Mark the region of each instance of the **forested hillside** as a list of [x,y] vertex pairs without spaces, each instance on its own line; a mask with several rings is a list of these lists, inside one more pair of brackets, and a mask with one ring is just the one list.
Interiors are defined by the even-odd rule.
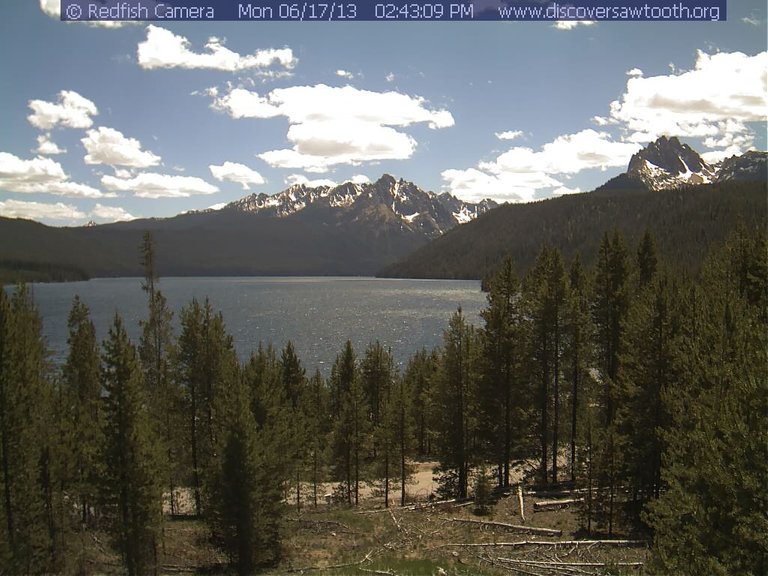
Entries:
[[719,244],[740,224],[749,229],[763,229],[768,215],[766,182],[726,182],[718,184],[659,191],[642,190],[631,187],[624,189],[602,187],[590,193],[571,195],[532,203],[503,205],[448,233],[395,264],[384,268],[378,275],[387,277],[440,278],[462,278],[483,279],[494,273],[506,257],[511,257],[521,271],[530,268],[544,245],[556,247],[567,260],[579,254],[587,266],[597,262],[602,231],[616,227],[621,229],[630,243],[638,242],[647,228],[656,238],[660,255],[675,266],[696,271],[710,249]]
[[[491,280],[482,326],[470,326],[459,309],[446,327],[443,345],[434,351],[416,351],[401,373],[382,344],[372,343],[360,354],[343,341],[329,378],[307,374],[289,342],[281,352],[260,344],[246,363],[238,362],[224,320],[211,303],[192,301],[179,312],[180,329],[177,335],[156,273],[154,239],[147,233],[140,248],[148,307],[139,343],[130,342],[119,314],[103,344],[97,343],[87,307],[75,298],[69,319],[69,356],[61,368],[48,365],[40,318],[28,288],[0,292],[0,565],[2,573],[151,573],[189,571],[252,573],[276,567],[282,571],[333,565],[333,557],[304,557],[295,526],[307,526],[328,535],[325,547],[347,542],[358,560],[339,564],[354,573],[375,558],[381,574],[419,559],[436,567],[457,555],[449,546],[466,547],[446,518],[427,527],[401,524],[393,513],[378,516],[398,535],[368,551],[354,543],[366,538],[345,521],[308,519],[300,513],[362,506],[362,485],[380,505],[400,507],[414,502],[407,485],[416,460],[436,460],[437,498],[475,499],[475,513],[488,514],[492,489],[507,493],[517,482],[527,490],[569,487],[578,510],[576,530],[550,530],[548,538],[587,539],[629,536],[653,542],[649,560],[629,563],[649,574],[765,574],[767,521],[764,514],[768,399],[768,271],[766,236],[740,230],[709,255],[699,275],[682,274],[659,254],[651,233],[630,244],[618,230],[602,234],[593,266],[547,246],[522,277],[508,259]],[[478,554],[455,573],[499,573]],[[543,562],[506,560],[530,574],[554,574]],[[620,565],[605,561],[578,565],[585,574]],[[519,478],[511,473],[528,460],[537,463]],[[324,486],[335,487],[325,503]]]

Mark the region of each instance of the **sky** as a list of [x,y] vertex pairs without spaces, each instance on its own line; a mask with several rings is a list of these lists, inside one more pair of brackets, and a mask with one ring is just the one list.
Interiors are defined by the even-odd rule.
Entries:
[[765,0],[730,1],[726,22],[402,22],[153,22],[109,26],[59,21],[59,0],[3,0],[0,11],[0,215],[32,219],[58,227],[172,215],[222,205],[252,193],[274,194],[297,182],[313,185],[374,181],[386,172],[435,192],[449,192],[467,201],[524,202],[593,189],[625,169],[632,154],[660,136],[677,136],[712,162],[753,149],[765,150],[768,107],[768,63]]

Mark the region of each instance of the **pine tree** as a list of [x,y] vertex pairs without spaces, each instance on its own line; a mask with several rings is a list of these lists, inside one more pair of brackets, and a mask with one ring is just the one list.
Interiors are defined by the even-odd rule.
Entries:
[[301,487],[304,463],[307,456],[307,446],[310,440],[307,434],[308,430],[304,404],[307,400],[306,380],[305,371],[296,353],[292,342],[288,341],[281,354],[281,371],[282,386],[286,399],[290,429],[290,452],[292,456],[292,467],[294,471],[296,502],[297,511],[301,511]]
[[[280,524],[282,515],[281,485],[288,480],[289,468],[286,464],[286,452],[292,439],[290,428],[285,425],[290,412],[282,390],[278,388],[270,398],[261,397],[256,400],[268,418],[260,425],[254,416],[252,395],[254,390],[249,388],[249,378],[255,374],[246,369],[243,378],[238,380],[219,397],[217,409],[224,423],[220,435],[221,443],[214,461],[209,490],[210,510],[206,517],[212,532],[213,540],[229,555],[231,563],[239,575],[252,575],[257,568],[275,563],[281,556]],[[268,393],[261,388],[260,393]]]
[[661,476],[666,489],[649,507],[646,519],[655,530],[654,538],[652,572],[686,575],[764,574],[768,568],[768,521],[765,514],[766,498],[765,479],[768,475],[768,426],[765,416],[768,411],[768,337],[765,330],[765,320],[768,307],[768,253],[764,234],[750,238],[742,232],[731,238],[724,249],[706,264],[700,286],[688,291],[675,358],[676,384],[661,393],[663,406],[669,417],[660,434],[664,445]]
[[169,493],[170,513],[176,514],[177,502],[176,488],[181,470],[181,451],[183,444],[180,404],[182,394],[177,382],[173,377],[172,368],[172,359],[175,353],[173,344],[172,325],[173,314],[168,308],[166,299],[158,287],[158,280],[154,240],[151,232],[144,232],[140,248],[141,260],[145,277],[142,286],[148,297],[148,319],[141,322],[142,332],[138,350],[149,395],[152,417],[161,439],[165,456],[163,473]]
[[144,381],[136,351],[129,339],[119,315],[116,315],[108,336],[104,343],[102,382],[104,393],[104,428],[105,442],[103,458],[104,465],[103,498],[111,532],[130,576],[156,573],[159,565],[158,550],[158,534],[162,517],[162,494],[160,470],[160,455],[157,449],[158,440],[151,423]]
[[312,496],[313,506],[317,508],[319,483],[324,479],[323,465],[327,457],[328,442],[331,426],[331,420],[328,409],[329,403],[327,386],[320,372],[316,370],[314,375],[309,379],[304,405],[304,420],[306,424],[306,433],[308,438],[307,449],[311,470]]
[[589,369],[592,365],[592,341],[593,329],[590,316],[590,289],[587,278],[582,268],[578,254],[570,266],[569,277],[570,290],[567,303],[566,324],[564,328],[565,348],[564,352],[566,373],[571,385],[570,398],[571,405],[570,454],[571,482],[576,482],[577,468],[577,443],[581,433],[579,425],[580,416],[588,409],[585,400],[587,389],[592,384]]
[[385,508],[389,505],[389,496],[390,476],[394,467],[393,462],[396,451],[396,423],[393,402],[391,396],[391,390],[395,376],[393,360],[390,352],[385,349],[377,340],[366,348],[361,364],[360,371],[362,388],[369,403],[368,411],[372,434],[372,458],[374,462],[373,476],[383,478],[383,487]]
[[523,364],[524,346],[524,332],[521,305],[520,284],[514,271],[511,259],[507,259],[491,282],[488,297],[488,307],[481,312],[485,325],[482,333],[483,355],[482,378],[480,382],[481,409],[483,414],[482,434],[490,448],[489,455],[497,465],[499,487],[508,487],[510,480],[510,463],[516,438],[518,445],[524,411],[521,368]]
[[434,405],[435,401],[434,383],[435,383],[438,364],[438,357],[436,352],[428,353],[425,348],[411,356],[406,366],[403,378],[410,393],[410,418],[414,425],[416,442],[416,452],[421,458],[429,457],[432,452],[432,445],[435,432],[434,422],[436,418]]
[[477,458],[476,449],[476,441],[479,416],[476,372],[477,368],[477,337],[473,327],[467,324],[460,307],[453,315],[444,334],[444,343],[439,374],[437,381],[438,410],[442,417],[438,427],[438,452],[445,490],[456,498],[465,499],[468,493],[468,482],[471,466]]
[[[536,373],[540,383],[538,396],[540,423],[539,433],[541,449],[540,475],[542,482],[547,483],[548,451],[548,444],[551,437],[552,444],[552,482],[558,482],[558,465],[557,460],[559,449],[561,360],[563,352],[563,329],[565,321],[567,286],[562,258],[558,251],[546,246],[542,251],[534,268],[525,279],[526,298],[532,320],[531,333],[532,354]],[[553,421],[551,427],[549,421],[550,409],[552,409]]]
[[609,535],[613,535],[617,509],[616,499],[621,478],[621,439],[618,434],[615,418],[617,406],[617,388],[627,320],[630,306],[630,287],[631,267],[623,237],[616,229],[610,238],[606,232],[600,246],[595,283],[595,293],[593,307],[593,316],[595,325],[597,365],[603,389],[600,401],[602,416],[593,453],[597,483],[594,506],[598,526],[606,527]]
[[218,439],[223,423],[216,413],[217,396],[225,393],[239,377],[239,365],[231,337],[227,334],[222,315],[214,313],[208,300],[202,305],[194,299],[188,306],[182,309],[180,316],[182,329],[178,340],[177,377],[182,387],[182,400],[190,454],[192,483],[196,513],[202,515],[203,505],[204,478],[209,471],[218,445]]
[[661,475],[661,458],[663,447],[660,431],[666,426],[668,418],[662,400],[663,395],[673,390],[679,378],[675,365],[676,343],[681,326],[676,286],[664,274],[639,295],[629,313],[619,383],[623,403],[617,410],[618,429],[624,438],[625,449],[622,455],[625,475],[632,490],[632,506],[630,511],[634,520],[638,519],[642,507],[650,500],[659,497],[662,488]]
[[363,389],[354,351],[351,342],[347,341],[343,350],[337,357],[332,368],[331,379],[331,406],[334,417],[332,449],[335,472],[343,487],[348,505],[359,505],[359,488],[363,463],[361,459],[368,444],[369,425],[368,410],[369,404]]
[[54,567],[55,546],[60,537],[56,533],[58,527],[55,522],[52,479],[49,468],[51,431],[50,426],[55,420],[51,407],[51,389],[48,380],[41,320],[26,286],[22,285],[17,287],[9,302],[4,290],[0,290],[0,465],[0,488],[2,495],[0,506],[0,564],[12,573],[31,573],[51,571]]
[[99,351],[93,322],[91,321],[88,307],[76,296],[73,301],[68,320],[69,335],[68,340],[69,350],[66,362],[62,370],[62,383],[65,402],[65,417],[70,423],[69,437],[70,451],[73,467],[70,488],[77,494],[76,501],[80,510],[80,521],[84,527],[92,522],[92,508],[96,505],[98,481],[100,474],[99,452],[103,442],[103,434],[100,418],[101,392]]

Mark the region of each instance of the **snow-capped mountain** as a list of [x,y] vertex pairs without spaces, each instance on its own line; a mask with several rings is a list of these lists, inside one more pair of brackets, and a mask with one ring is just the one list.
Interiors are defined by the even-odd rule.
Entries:
[[675,137],[669,138],[662,136],[632,156],[626,173],[617,176],[599,188],[598,192],[620,189],[646,189],[656,191],[674,188],[681,186],[716,183],[727,181],[766,181],[767,152],[750,151],[740,156],[735,156],[714,164],[707,163],[696,151],[686,144],[682,143]]
[[414,184],[385,174],[377,182],[360,184],[348,182],[332,187],[326,186],[310,187],[300,183],[274,195],[253,194],[226,205],[222,210],[247,212],[280,218],[301,214],[305,218],[320,217],[337,223],[367,223],[375,225],[398,226],[434,239],[459,224],[465,223],[496,206],[492,200],[484,200],[477,204],[465,202],[447,193],[439,194],[425,191]]
[[637,177],[652,190],[659,190],[673,188],[682,184],[704,184],[713,182],[716,175],[716,167],[706,163],[697,152],[686,144],[682,144],[676,137],[668,138],[663,136],[632,156],[627,171],[628,175]]

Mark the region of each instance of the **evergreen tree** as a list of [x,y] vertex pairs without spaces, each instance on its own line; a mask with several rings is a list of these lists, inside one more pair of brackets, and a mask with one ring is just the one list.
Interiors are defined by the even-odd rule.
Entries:
[[258,424],[251,408],[254,404],[248,378],[255,376],[246,369],[243,378],[236,381],[223,393],[218,395],[217,410],[223,422],[220,436],[221,444],[213,463],[212,477],[209,483],[209,512],[206,517],[215,542],[229,555],[231,563],[240,575],[252,575],[257,568],[275,563],[281,555],[280,521],[282,516],[281,485],[288,480],[285,451],[290,446],[291,436],[283,415],[288,415],[283,393],[278,387],[270,399],[263,397],[256,400],[268,418],[263,422]]
[[442,416],[438,425],[438,453],[445,491],[460,499],[466,499],[468,492],[468,482],[471,466],[477,457],[476,450],[479,415],[476,371],[477,367],[477,337],[473,327],[467,324],[460,307],[453,315],[444,334],[444,344],[439,374],[437,380],[438,411]]
[[620,460],[621,440],[618,434],[615,418],[617,403],[617,388],[627,320],[630,306],[630,286],[631,266],[623,238],[617,229],[610,238],[606,232],[600,246],[595,283],[595,293],[593,305],[593,316],[595,325],[597,366],[603,389],[599,402],[602,412],[601,422],[597,431],[592,457],[595,464],[597,484],[593,505],[598,526],[607,528],[608,533],[612,537],[617,509],[616,500],[620,480],[621,464]]
[[625,336],[627,340],[621,360],[622,369],[619,378],[619,386],[623,403],[617,410],[618,428],[623,437],[625,448],[622,455],[624,471],[632,491],[632,506],[630,511],[633,520],[637,521],[641,508],[651,499],[659,497],[662,488],[661,477],[661,456],[663,447],[660,432],[668,424],[662,399],[663,395],[674,389],[680,375],[676,373],[675,359],[677,339],[680,328],[680,314],[676,287],[662,274],[650,287],[639,295],[629,314]]
[[384,507],[389,507],[390,478],[393,474],[399,444],[398,440],[399,418],[400,414],[397,409],[396,400],[392,390],[396,376],[391,352],[387,350],[377,341],[367,347],[361,364],[361,376],[362,386],[369,403],[369,417],[372,433],[372,442],[374,466],[373,475],[378,478],[383,478]]
[[482,333],[483,355],[482,378],[480,382],[480,392],[483,423],[482,434],[490,450],[488,455],[497,465],[497,478],[499,487],[508,487],[510,482],[510,464],[516,438],[519,445],[525,411],[522,405],[525,396],[522,386],[523,379],[521,373],[524,351],[524,332],[521,305],[520,284],[514,271],[511,259],[507,259],[491,282],[488,297],[488,307],[481,312],[485,325]]
[[669,418],[662,428],[663,453],[661,477],[666,489],[656,501],[650,504],[646,518],[655,530],[652,573],[689,575],[764,574],[768,568],[768,528],[765,481],[768,476],[768,426],[765,416],[768,412],[768,339],[765,327],[768,294],[767,249],[763,234],[751,238],[739,233],[705,267],[700,287],[690,290],[686,299],[675,361],[676,383],[662,392],[663,409]]
[[296,502],[297,510],[301,510],[301,487],[303,467],[307,456],[307,449],[310,439],[307,434],[308,430],[304,404],[307,400],[307,396],[305,371],[296,353],[292,342],[288,341],[281,354],[281,371],[282,386],[286,399],[290,429],[290,452],[292,456],[292,467],[294,471]]
[[434,405],[435,401],[434,385],[438,364],[437,352],[429,353],[423,349],[413,355],[407,363],[403,377],[407,389],[410,393],[410,418],[414,426],[416,442],[416,452],[421,458],[430,456],[432,452],[432,444],[435,433],[434,421],[436,418]]
[[567,304],[566,323],[564,329],[565,347],[564,352],[566,373],[571,385],[570,398],[571,405],[570,454],[571,482],[576,482],[577,466],[577,444],[581,431],[579,425],[580,416],[589,408],[584,399],[587,388],[592,385],[589,369],[593,364],[592,342],[593,330],[589,311],[590,301],[590,290],[587,277],[582,268],[580,258],[577,256],[572,263],[569,272],[569,283],[570,287]]
[[50,571],[54,568],[55,546],[60,539],[55,522],[53,484],[50,465],[51,422],[56,422],[51,407],[51,392],[48,380],[41,321],[28,288],[23,285],[17,287],[10,300],[0,289],[0,465],[0,488],[2,495],[0,506],[0,564],[11,573],[33,573]]
[[347,341],[343,350],[337,357],[332,368],[331,379],[331,394],[332,412],[335,416],[332,447],[333,451],[333,459],[336,476],[342,483],[348,505],[350,505],[359,503],[359,487],[363,462],[361,461],[368,442],[369,425],[368,410],[369,403],[365,395],[351,342]]
[[156,573],[159,565],[158,552],[158,533],[162,517],[162,494],[158,440],[151,423],[143,377],[135,349],[128,337],[120,317],[116,315],[108,336],[104,343],[102,382],[104,393],[104,455],[103,497],[110,529],[130,576]]
[[148,319],[141,322],[142,332],[138,350],[150,399],[151,415],[161,439],[165,455],[163,472],[168,490],[171,515],[176,513],[177,503],[176,487],[181,470],[181,451],[183,444],[181,413],[181,390],[172,374],[172,359],[174,355],[172,328],[172,313],[168,308],[166,299],[157,286],[158,282],[154,241],[151,232],[144,232],[140,249],[141,259],[145,277],[142,286],[148,297]]
[[218,435],[224,423],[216,416],[216,405],[219,395],[225,393],[239,377],[239,366],[231,338],[226,332],[222,315],[214,313],[208,300],[202,305],[194,299],[188,306],[182,309],[180,316],[182,328],[178,343],[177,376],[182,387],[183,402],[191,464],[192,482],[196,513],[202,514],[204,478],[211,467],[218,443]]
[[649,230],[646,229],[637,251],[637,260],[638,280],[640,287],[645,287],[653,280],[656,274],[658,266],[658,259],[655,239]]
[[331,420],[328,410],[329,402],[326,384],[320,372],[316,370],[314,375],[309,379],[304,405],[304,420],[306,424],[307,450],[311,470],[310,474],[312,487],[312,494],[313,506],[317,508],[319,484],[324,479],[323,464],[327,457],[328,442],[331,426]]
[[62,381],[66,406],[66,417],[71,425],[69,440],[73,467],[70,487],[77,495],[76,500],[80,510],[81,524],[86,525],[92,521],[92,509],[96,502],[100,463],[97,459],[104,439],[100,419],[101,392],[99,351],[93,322],[91,321],[88,307],[76,296],[73,301],[68,320],[69,335],[68,340],[69,350],[66,362],[62,370]]
[[[564,266],[560,253],[553,248],[545,247],[542,251],[534,268],[525,279],[526,298],[532,323],[531,331],[532,358],[534,363],[536,375],[540,383],[538,396],[540,423],[539,433],[541,450],[540,474],[542,482],[547,483],[548,445],[551,437],[552,445],[552,482],[558,482],[558,465],[557,460],[559,448],[561,359],[563,351],[563,329],[565,322],[567,287]],[[551,408],[553,421],[551,427],[549,421]]]

